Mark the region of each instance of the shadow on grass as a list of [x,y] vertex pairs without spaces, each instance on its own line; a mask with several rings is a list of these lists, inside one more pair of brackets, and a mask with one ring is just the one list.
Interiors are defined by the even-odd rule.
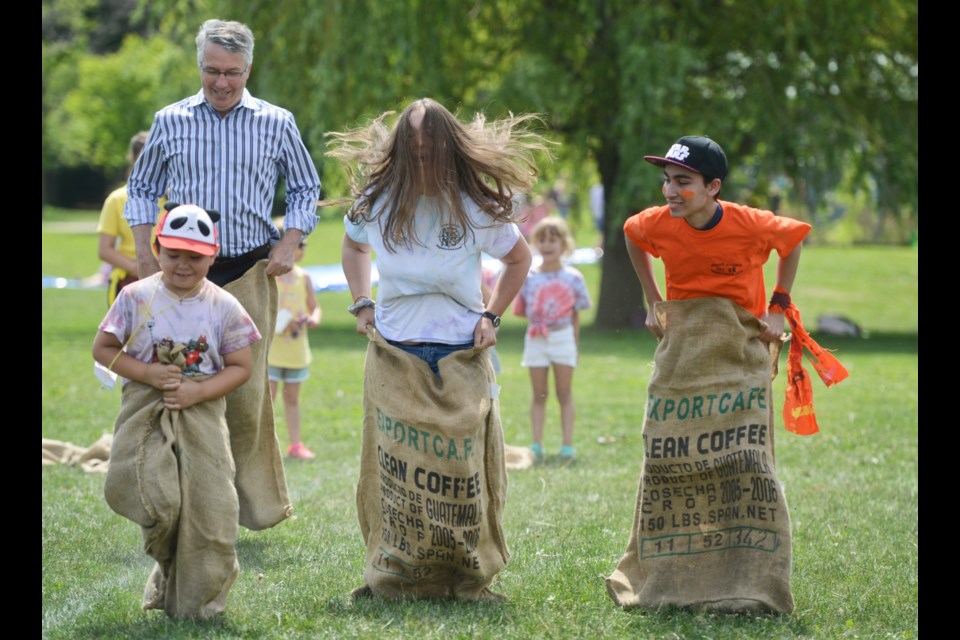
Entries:
[[514,607],[510,601],[470,601],[447,599],[424,599],[388,600],[374,596],[375,597],[348,598],[341,600],[328,602],[326,609],[329,614],[362,617],[371,622],[379,623],[382,628],[386,629],[393,624],[413,625],[426,629],[436,629],[457,620],[461,622],[474,619],[483,620],[483,626],[511,624]]
[[276,556],[278,549],[279,543],[256,536],[259,532],[249,533],[243,529],[237,542],[237,558],[242,570],[250,572],[257,572],[273,568],[276,561]]
[[[161,612],[136,613],[137,619],[79,625],[72,630],[70,638],[185,638],[192,637],[225,638],[270,636],[329,637],[336,627],[344,637],[411,637],[418,633],[431,637],[448,634],[452,637],[498,637],[504,629],[506,637],[518,637],[525,632],[519,627],[530,614],[516,602],[476,602],[445,600],[388,601],[377,598],[352,599],[348,597],[338,597],[319,602],[318,617],[314,619],[283,616],[281,620],[232,619],[229,609],[225,615],[208,621],[200,621],[170,618]],[[670,608],[658,611],[620,610],[611,603],[609,613],[595,620],[599,636],[613,632],[630,637],[807,637],[811,632],[809,625],[796,615],[768,614],[728,614],[699,612]],[[535,624],[524,629],[531,635],[538,635],[546,630]],[[562,626],[545,635],[562,635]],[[588,637],[575,632],[576,637]]]
[[239,637],[242,631],[229,619],[229,610],[227,615],[204,621],[171,618],[161,611],[153,611],[143,614],[138,610],[134,615],[141,616],[129,622],[120,621],[86,625],[80,624],[70,632],[70,639],[91,638],[123,638],[127,639],[144,638]]
[[641,637],[709,637],[783,637],[788,629],[791,635],[802,637],[809,634],[809,626],[795,615],[776,613],[725,613],[687,610],[675,607],[668,607],[655,611],[639,609],[624,609],[619,611],[630,619],[623,626],[623,630]]
[[[367,624],[376,625],[386,636],[391,628],[409,633],[413,627],[435,635],[442,630],[454,636],[469,629],[471,635],[479,637],[496,637],[496,629],[511,629],[510,637],[522,637],[523,629],[532,635],[562,636],[572,620],[562,613],[554,622],[531,622],[528,603],[508,600],[500,602],[477,602],[446,600],[423,600],[391,601],[378,598],[329,601],[325,610],[332,616],[362,618]],[[808,625],[796,616],[774,613],[754,613],[732,614],[686,610],[671,607],[656,611],[619,609],[611,601],[607,610],[604,602],[581,613],[593,620],[598,635],[617,634],[632,637],[781,637],[785,635],[806,636],[809,632]]]

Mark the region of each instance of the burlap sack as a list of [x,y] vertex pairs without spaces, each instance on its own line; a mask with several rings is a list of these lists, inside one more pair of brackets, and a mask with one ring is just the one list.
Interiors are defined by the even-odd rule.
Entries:
[[505,466],[508,471],[530,470],[535,464],[535,459],[533,451],[528,447],[505,445]]
[[163,408],[162,392],[147,385],[131,381],[124,386],[121,410],[117,420],[104,491],[107,502],[114,511],[141,526],[145,552],[158,561],[145,587],[143,609],[162,609],[172,616],[208,618],[224,611],[227,594],[239,571],[235,548],[238,530],[238,500],[234,485],[235,467],[231,456],[226,422],[224,398],[201,403],[182,411],[170,411]]
[[88,473],[106,473],[109,467],[109,453],[112,441],[112,434],[104,434],[94,443],[88,447],[84,447],[63,441],[42,438],[41,449],[42,466],[60,464],[74,466],[80,466],[82,470]]
[[250,379],[228,396],[226,417],[230,432],[230,442],[237,470],[236,487],[240,503],[240,523],[249,529],[256,530],[272,527],[293,514],[286,483],[283,463],[275,430],[274,415],[267,374],[267,358],[275,327],[278,295],[275,280],[266,275],[267,260],[261,260],[240,278],[223,287],[239,300],[258,328],[263,339],[252,345],[254,365]]
[[771,356],[767,346],[757,339],[762,327],[758,318],[726,299],[710,298],[658,303],[654,310],[664,334],[655,356],[655,367],[649,386],[643,435],[645,453],[633,525],[627,549],[606,584],[610,596],[621,606],[655,609],[668,605],[725,611],[793,611],[794,605],[791,590],[791,529],[788,509],[776,473],[774,454],[773,399],[771,392]]
[[364,425],[357,499],[360,527],[366,546],[365,586],[355,591],[354,596],[372,593],[388,599],[425,598],[491,599],[500,597],[487,589],[494,577],[507,563],[509,554],[501,526],[507,483],[495,377],[486,352],[478,349],[462,350],[439,360],[440,378],[436,377],[423,361],[388,344],[372,327],[365,365]]

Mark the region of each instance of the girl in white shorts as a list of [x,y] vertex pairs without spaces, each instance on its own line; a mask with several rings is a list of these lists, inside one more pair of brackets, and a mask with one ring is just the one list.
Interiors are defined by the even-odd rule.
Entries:
[[572,442],[575,411],[572,390],[572,376],[578,360],[579,326],[579,311],[590,306],[590,300],[583,276],[577,269],[562,264],[562,257],[574,249],[572,236],[564,220],[558,217],[547,217],[538,223],[532,233],[531,242],[541,257],[542,263],[531,270],[516,300],[514,310],[517,315],[528,318],[529,324],[526,335],[522,365],[529,368],[532,387],[531,418],[533,441],[531,448],[538,463],[544,460],[543,438],[549,367],[553,366],[556,395],[560,406],[563,443],[560,452],[561,459],[567,463],[576,457]]

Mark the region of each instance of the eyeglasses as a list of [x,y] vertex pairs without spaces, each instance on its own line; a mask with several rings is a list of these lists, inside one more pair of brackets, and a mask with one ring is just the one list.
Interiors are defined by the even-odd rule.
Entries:
[[247,72],[248,66],[245,66],[243,70],[236,69],[232,69],[225,71],[221,71],[218,69],[211,67],[205,67],[201,66],[200,69],[204,76],[213,79],[217,79],[221,76],[223,76],[228,80],[234,80],[240,78]]

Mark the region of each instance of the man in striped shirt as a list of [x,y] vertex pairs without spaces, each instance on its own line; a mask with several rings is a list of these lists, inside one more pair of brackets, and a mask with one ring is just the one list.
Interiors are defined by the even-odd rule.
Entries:
[[[207,277],[237,296],[264,336],[273,336],[277,299],[275,278],[293,269],[294,253],[301,240],[314,229],[321,182],[291,112],[254,97],[245,89],[253,64],[254,36],[246,24],[208,19],[195,38],[202,91],[157,112],[146,145],[128,181],[128,199],[124,214],[134,231],[139,276],[143,278],[159,270],[150,245],[158,198],[165,194],[171,203],[190,203],[221,214],[217,227],[222,248]],[[228,397],[227,417],[237,468],[237,485],[241,506],[241,524],[256,529],[274,525],[289,514],[286,486],[273,427],[273,413],[266,387],[267,338],[255,352],[255,370],[251,380]],[[279,177],[285,179],[286,211],[281,237],[270,215]],[[260,470],[264,457],[277,459]],[[266,259],[266,272],[253,266]]]

